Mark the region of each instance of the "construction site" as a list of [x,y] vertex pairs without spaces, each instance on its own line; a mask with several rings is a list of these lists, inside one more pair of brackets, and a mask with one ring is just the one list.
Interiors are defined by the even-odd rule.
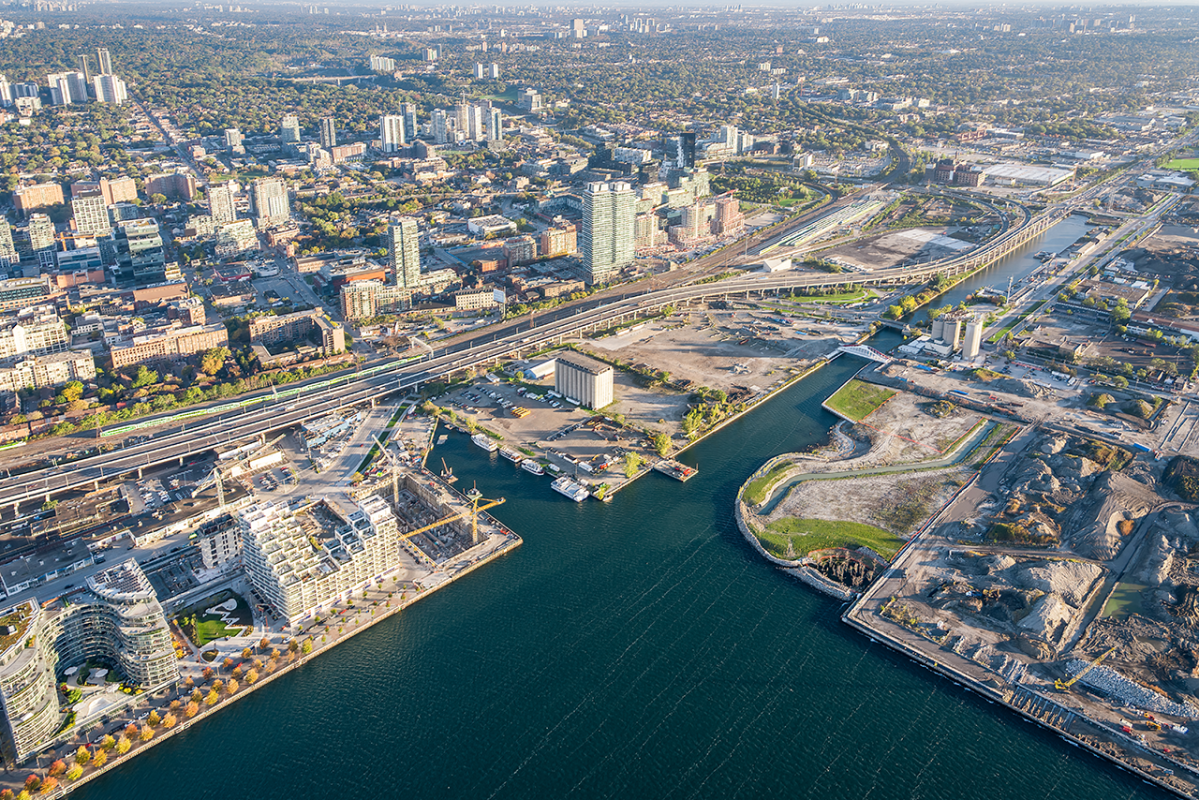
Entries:
[[1183,484],[1170,462],[1102,441],[1033,427],[1022,429],[949,499],[844,616],[847,622],[992,699],[1171,790],[1190,797],[1199,793],[1199,731],[1192,731],[1199,709],[1194,693],[1199,686],[1199,575],[1193,570],[1199,547],[1199,518],[1192,503],[1180,501],[1175,489]]

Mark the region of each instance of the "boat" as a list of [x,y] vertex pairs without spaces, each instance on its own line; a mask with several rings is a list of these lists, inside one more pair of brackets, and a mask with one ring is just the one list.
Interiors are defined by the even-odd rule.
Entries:
[[545,471],[544,467],[537,461],[530,459],[526,459],[519,464],[523,469],[535,475],[544,475]]
[[472,442],[478,446],[488,451],[493,453],[499,450],[499,446],[488,435],[481,433],[477,433],[471,436]]
[[675,479],[684,482],[695,476],[698,472],[697,468],[687,466],[676,461],[668,459],[663,459],[654,465],[654,469]]
[[551,485],[554,490],[577,502],[585,500],[590,494],[588,490],[568,477],[562,476],[553,481]]
[[518,451],[512,448],[505,447],[500,450],[500,455],[506,459],[519,465],[524,460],[524,456]]
[[448,435],[442,433],[439,437],[437,441],[437,445],[444,445],[448,439]]

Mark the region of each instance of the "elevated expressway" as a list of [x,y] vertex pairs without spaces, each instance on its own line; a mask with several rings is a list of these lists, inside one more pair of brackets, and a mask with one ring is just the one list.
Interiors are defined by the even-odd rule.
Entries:
[[127,427],[157,428],[147,441],[136,441],[111,452],[7,478],[0,487],[0,506],[17,510],[22,503],[46,501],[57,493],[88,487],[171,462],[180,462],[220,445],[256,438],[346,406],[373,402],[379,398],[407,390],[460,369],[492,363],[553,344],[580,333],[609,327],[614,323],[667,307],[715,298],[761,295],[851,283],[872,285],[907,284],[941,274],[958,274],[981,268],[1011,253],[1071,213],[1073,202],[1024,219],[967,255],[915,266],[886,268],[870,272],[833,274],[795,271],[747,275],[704,284],[678,285],[656,290],[630,286],[624,293],[586,300],[498,326],[451,342],[418,361],[410,359],[385,361],[372,366],[369,374],[351,373],[340,379],[311,382],[312,389],[283,399],[270,390],[251,395],[239,410],[220,415],[178,421],[180,415],[166,415]]

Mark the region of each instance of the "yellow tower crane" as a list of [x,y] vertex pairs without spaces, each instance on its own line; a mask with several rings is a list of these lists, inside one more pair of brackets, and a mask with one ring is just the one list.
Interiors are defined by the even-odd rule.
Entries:
[[1112,647],[1092,661],[1070,680],[1064,682],[1059,679],[1055,681],[1055,688],[1062,691],[1069,689],[1070,687],[1103,661],[1118,648],[1118,645]]
[[[465,516],[469,516],[471,523],[471,540],[472,546],[478,543],[478,514],[506,502],[505,497],[494,500],[486,500],[483,505],[479,505],[485,498],[477,497],[472,499],[470,507],[461,511],[443,518],[435,522],[412,531],[400,535],[401,540],[408,540],[417,535],[456,521]],[[409,543],[428,561],[432,564],[436,563],[413,542]]]

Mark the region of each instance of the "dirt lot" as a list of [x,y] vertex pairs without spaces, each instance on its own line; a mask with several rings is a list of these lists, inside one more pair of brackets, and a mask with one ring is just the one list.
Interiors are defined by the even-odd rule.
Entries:
[[[801,320],[780,322],[777,314],[761,311],[710,311],[675,315],[667,320],[650,323],[638,330],[596,340],[583,340],[584,346],[597,352],[607,351],[622,360],[669,372],[672,380],[723,390],[731,394],[739,389],[756,387],[764,388],[780,379],[787,370],[804,367],[832,351],[843,342],[841,337],[852,338],[859,326],[833,326]],[[822,335],[807,333],[818,328]]]
[[976,413],[962,409],[956,409],[946,417],[940,418],[931,413],[933,401],[907,392],[899,392],[860,423],[871,432],[874,443],[869,453],[851,462],[831,462],[827,469],[819,468],[811,470],[820,472],[841,471],[852,467],[882,466],[940,459],[954,443],[969,432],[983,417]]
[[952,243],[946,240],[949,232],[957,229],[943,226],[929,226],[884,233],[830,249],[821,253],[821,257],[869,270],[891,267],[908,260],[939,259],[952,256],[970,247],[970,243],[954,239]]

